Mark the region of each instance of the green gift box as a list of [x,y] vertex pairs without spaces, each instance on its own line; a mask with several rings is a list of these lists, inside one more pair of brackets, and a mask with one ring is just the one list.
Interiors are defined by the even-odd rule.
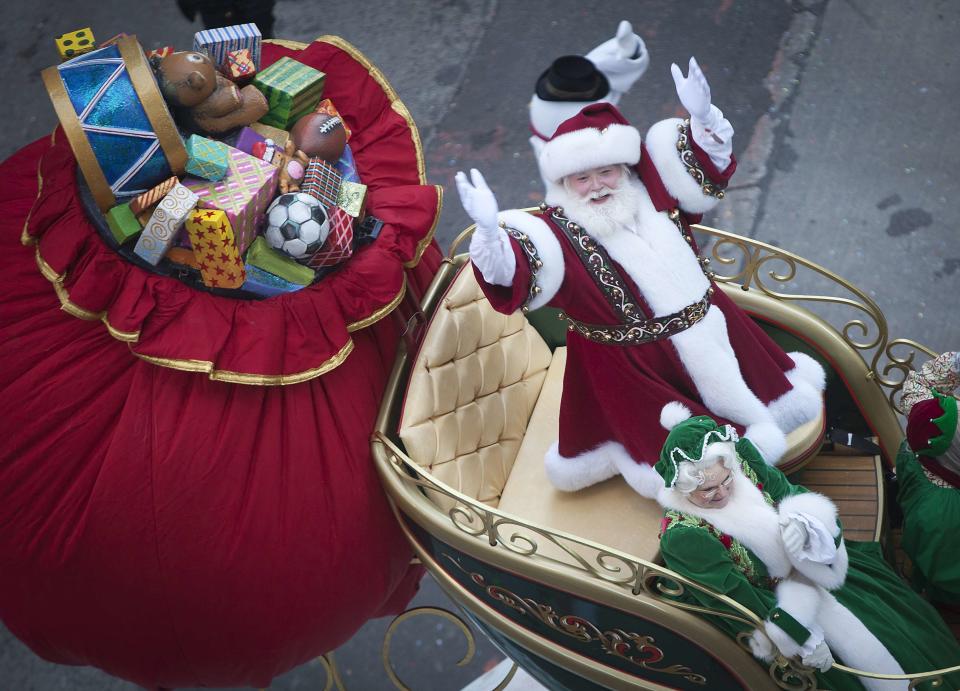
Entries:
[[321,100],[325,79],[325,73],[285,56],[257,74],[252,84],[263,93],[269,104],[269,111],[259,122],[286,130],[302,116],[312,111]]
[[269,246],[263,237],[257,237],[250,246],[247,252],[246,259],[247,263],[292,283],[303,286],[310,285],[313,281],[316,275],[314,271]]
[[106,218],[108,226],[113,236],[119,244],[122,244],[140,232],[142,228],[138,220],[131,210],[129,202],[112,207],[107,213]]
[[186,172],[209,181],[221,181],[225,176],[229,166],[229,147],[221,142],[212,140],[195,134],[190,136],[186,144],[188,158],[185,168]]

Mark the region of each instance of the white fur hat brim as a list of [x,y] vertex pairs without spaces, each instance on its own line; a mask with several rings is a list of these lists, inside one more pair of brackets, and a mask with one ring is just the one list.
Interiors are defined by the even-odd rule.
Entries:
[[600,167],[619,164],[635,165],[639,162],[641,150],[641,139],[639,131],[630,125],[612,124],[601,130],[594,128],[586,128],[563,134],[545,142],[539,156],[539,165],[541,173],[546,180],[556,183],[568,175]]

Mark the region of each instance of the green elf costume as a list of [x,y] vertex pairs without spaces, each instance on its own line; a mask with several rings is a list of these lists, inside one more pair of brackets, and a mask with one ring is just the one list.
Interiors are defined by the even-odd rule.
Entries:
[[[925,672],[960,664],[960,646],[932,607],[897,576],[883,559],[878,543],[845,542],[834,504],[826,497],[790,483],[780,471],[767,465],[749,440],[739,439],[735,429],[704,416],[694,417],[679,403],[665,405],[660,421],[670,431],[655,469],[665,478],[657,499],[665,509],[660,538],[661,554],[667,568],[740,602],[764,620],[764,626],[750,632],[751,651],[760,659],[770,663],[777,651],[820,670],[817,674],[819,689],[908,689],[907,681],[888,681],[859,677],[830,667],[833,661],[867,671],[889,674]],[[704,479],[704,472],[724,471],[711,468],[721,462],[730,472],[723,484],[730,496],[722,506],[707,509],[690,499]],[[686,597],[713,610],[735,612],[706,594],[689,588]],[[750,629],[741,623],[716,616],[712,621],[732,635]],[[960,688],[960,674],[952,674],[940,688]]]
[[947,352],[925,363],[918,372],[912,372],[904,382],[902,402],[907,418],[907,437],[897,456],[898,498],[904,516],[902,548],[913,563],[912,579],[914,587],[923,592],[932,600],[951,607],[960,607],[960,437],[957,433],[958,419],[958,401],[951,393],[960,386],[960,352]]

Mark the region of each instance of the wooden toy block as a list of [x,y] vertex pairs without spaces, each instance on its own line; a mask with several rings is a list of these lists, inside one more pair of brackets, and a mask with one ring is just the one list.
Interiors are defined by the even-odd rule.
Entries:
[[55,42],[62,61],[68,60],[91,51],[97,48],[93,32],[89,27],[81,29],[56,36]]

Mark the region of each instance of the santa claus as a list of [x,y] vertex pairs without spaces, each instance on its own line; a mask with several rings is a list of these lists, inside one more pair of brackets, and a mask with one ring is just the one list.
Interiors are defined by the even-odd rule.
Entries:
[[786,449],[785,434],[820,414],[825,373],[816,361],[800,353],[786,354],[713,285],[689,228],[718,202],[735,168],[731,146],[732,126],[711,102],[709,85],[692,57],[687,78],[675,64],[671,67],[679,96],[691,119],[662,120],[649,130],[645,141],[610,102],[592,103],[561,124],[542,148],[537,161],[547,185],[546,202],[533,216],[518,210],[499,212],[496,199],[478,171],[455,176],[462,204],[477,226],[469,251],[479,282],[493,306],[501,312],[555,305],[568,323],[568,355],[560,414],[560,436],[547,455],[547,472],[557,488],[573,491],[621,474],[641,494],[652,497],[663,483],[652,467],[666,436],[658,423],[660,410],[667,401],[680,400],[696,414],[708,414],[732,424],[754,442],[768,463],[777,463]]

